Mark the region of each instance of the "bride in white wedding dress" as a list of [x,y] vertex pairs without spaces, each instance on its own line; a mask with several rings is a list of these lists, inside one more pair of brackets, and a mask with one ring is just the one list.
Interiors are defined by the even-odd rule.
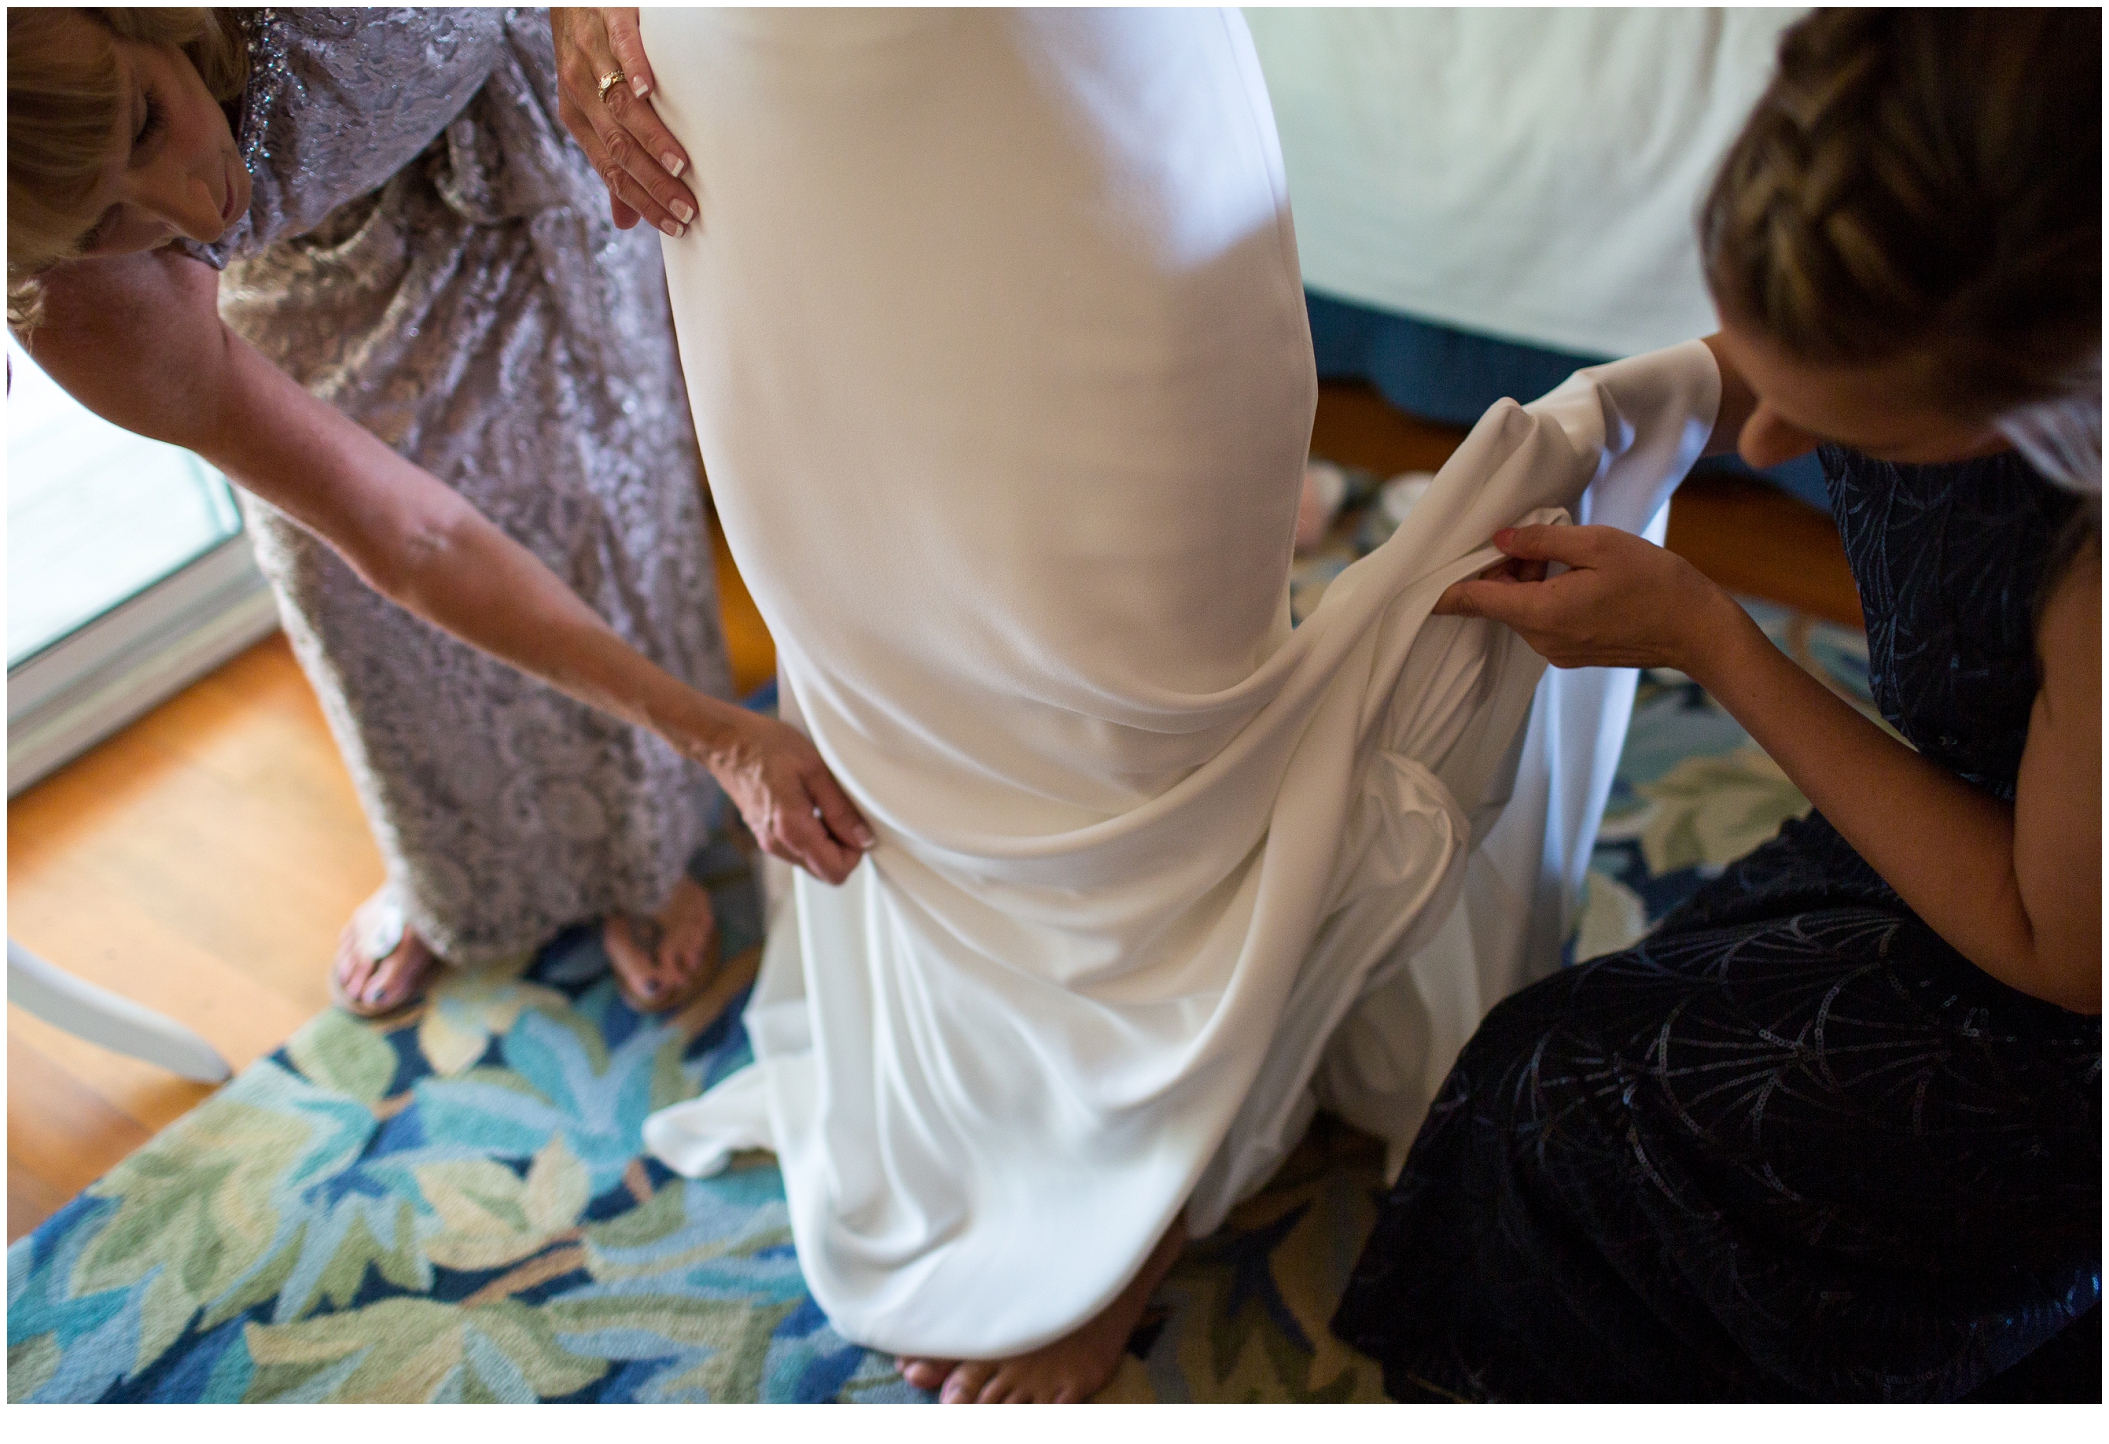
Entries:
[[724,534],[779,648],[783,716],[807,732],[880,839],[841,888],[798,874],[778,899],[747,1020],[755,1066],[647,1123],[647,1145],[677,1170],[703,1175],[750,1146],[779,1154],[799,1258],[814,1295],[844,1337],[915,1360],[909,1377],[955,1397],[1076,1397],[1098,1388],[1181,1237],[1206,1233],[1270,1174],[1321,1103],[1386,1136],[1401,1157],[1441,1076],[1488,1005],[1554,965],[1631,701],[1630,674],[1555,675],[1503,628],[1428,613],[1445,586],[1494,562],[1493,531],[1555,507],[1640,531],[1706,439],[1719,385],[1702,346],[1598,369],[1527,409],[1506,402],[1483,421],[1390,542],[1336,580],[1315,615],[1291,631],[1286,576],[1315,385],[1289,208],[1267,95],[1236,11],[645,12],[642,23],[661,115],[688,150],[700,215],[664,252],[692,405]]

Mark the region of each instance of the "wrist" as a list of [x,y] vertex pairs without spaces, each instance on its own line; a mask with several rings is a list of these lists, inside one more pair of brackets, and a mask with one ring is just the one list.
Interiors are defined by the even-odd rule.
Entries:
[[1720,700],[1725,689],[1732,690],[1737,679],[1751,674],[1754,648],[1772,649],[1772,644],[1752,618],[1727,591],[1707,579],[1705,589],[1687,615],[1678,668]]
[[653,727],[687,757],[719,775],[732,765],[750,732],[753,715],[734,704],[677,684],[672,706],[665,723],[655,722]]

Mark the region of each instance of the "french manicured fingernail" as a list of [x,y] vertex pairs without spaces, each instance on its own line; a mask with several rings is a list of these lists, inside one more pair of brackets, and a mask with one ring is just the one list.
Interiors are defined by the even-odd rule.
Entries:
[[671,176],[678,178],[684,169],[686,163],[681,157],[671,151],[662,155],[662,164]]
[[856,839],[860,847],[867,849],[875,845],[876,840],[875,836],[868,827],[859,826],[856,830]]
[[671,203],[670,208],[673,212],[685,226],[694,220],[694,211],[684,202],[677,199]]
[[634,94],[640,99],[646,97],[650,91],[650,82],[641,76],[631,78],[631,83]]
[[685,227],[669,221],[661,224],[661,229],[669,237],[679,239],[685,232]]

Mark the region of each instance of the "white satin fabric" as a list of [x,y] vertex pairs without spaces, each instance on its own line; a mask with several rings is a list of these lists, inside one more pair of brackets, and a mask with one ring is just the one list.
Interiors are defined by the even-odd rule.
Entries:
[[724,533],[779,648],[783,702],[879,833],[880,844],[840,889],[799,874],[778,905],[748,1015],[756,1065],[647,1123],[646,1143],[675,1169],[702,1175],[747,1146],[778,1152],[802,1269],[839,1332],[870,1347],[937,1357],[1000,1357],[1063,1335],[1111,1301],[1181,1209],[1200,1234],[1268,1176],[1322,1098],[1404,1146],[1455,1051],[1500,993],[1553,964],[1631,701],[1631,676],[1568,673],[1538,690],[1542,664],[1501,628],[1427,614],[1444,586],[1492,562],[1494,529],[1560,507],[1641,529],[1709,430],[1719,381],[1697,344],[1581,375],[1537,405],[1491,411],[1389,544],[1335,580],[1317,613],[1291,632],[1286,572],[1315,389],[1288,207],[1265,89],[1235,11],[643,12],[662,114],[690,151],[702,216],[665,254],[691,398]]

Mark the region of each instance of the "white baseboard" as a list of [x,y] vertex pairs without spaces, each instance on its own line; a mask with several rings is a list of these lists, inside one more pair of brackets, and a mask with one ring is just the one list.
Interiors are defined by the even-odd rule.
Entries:
[[278,628],[276,603],[253,561],[247,537],[237,536],[8,672],[8,796],[14,796]]

